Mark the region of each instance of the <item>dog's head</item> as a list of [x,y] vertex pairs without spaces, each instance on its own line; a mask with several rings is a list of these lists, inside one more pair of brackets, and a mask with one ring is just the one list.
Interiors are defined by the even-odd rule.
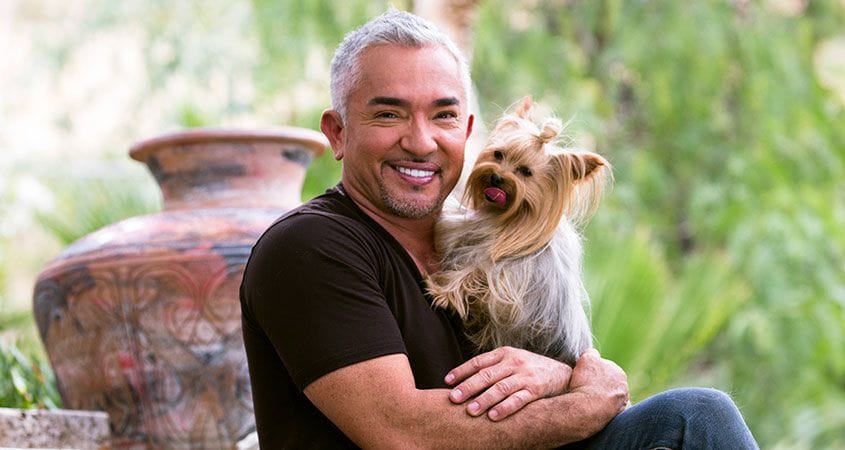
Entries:
[[538,125],[528,117],[533,105],[530,98],[526,97],[513,112],[505,115],[495,125],[468,178],[465,202],[468,207],[488,216],[497,224],[496,229],[501,235],[493,252],[494,259],[506,256],[518,256],[534,252],[547,244],[563,217],[577,224],[588,218],[597,205],[610,172],[610,165],[604,158],[594,152],[563,150],[554,144],[563,127],[559,119],[550,117]]

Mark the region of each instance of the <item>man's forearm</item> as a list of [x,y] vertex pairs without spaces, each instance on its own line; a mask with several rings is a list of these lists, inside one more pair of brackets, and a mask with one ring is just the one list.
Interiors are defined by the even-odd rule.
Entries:
[[531,402],[512,416],[494,422],[485,416],[475,417],[468,415],[464,405],[451,403],[446,389],[416,390],[407,358],[402,353],[376,358],[339,369],[318,379],[304,389],[305,395],[359,447],[371,448],[549,448],[584,439],[598,431],[623,408],[627,399],[627,385],[622,374],[612,372],[605,376],[599,359],[576,365],[570,384],[573,389],[568,393]]
[[601,430],[621,409],[615,409],[608,398],[601,398],[580,392],[573,392],[532,402],[512,416],[495,423],[485,416],[470,417],[462,406],[453,404],[447,400],[448,391],[442,390],[418,391],[418,401],[410,402],[405,406],[417,410],[411,414],[396,414],[395,428],[411,431],[403,439],[409,444],[423,448],[551,448],[585,439]]

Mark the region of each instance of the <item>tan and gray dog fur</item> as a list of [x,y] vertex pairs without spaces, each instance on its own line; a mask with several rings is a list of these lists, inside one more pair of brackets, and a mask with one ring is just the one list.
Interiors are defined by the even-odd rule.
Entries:
[[427,278],[428,286],[436,307],[451,309],[463,320],[469,339],[483,351],[506,345],[526,349],[573,364],[583,351],[592,346],[588,296],[582,281],[582,246],[578,228],[593,212],[611,175],[609,163],[596,153],[563,149],[555,144],[563,127],[559,119],[551,117],[538,124],[529,117],[532,107],[531,98],[526,98],[510,113],[498,120],[468,177],[462,201],[448,200],[435,231],[436,248],[441,258],[440,271]]

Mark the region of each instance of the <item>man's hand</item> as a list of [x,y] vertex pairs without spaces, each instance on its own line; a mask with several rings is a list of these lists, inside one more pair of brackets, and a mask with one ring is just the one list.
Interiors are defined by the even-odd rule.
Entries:
[[570,392],[583,394],[592,397],[597,405],[603,405],[604,409],[611,418],[626,408],[629,398],[629,394],[626,374],[619,366],[612,361],[602,358],[597,350],[591,348],[585,351],[578,360],[570,378],[569,387]]
[[568,365],[553,359],[524,350],[510,347],[501,347],[492,351],[476,356],[449,372],[445,379],[446,383],[454,387],[449,396],[451,401],[459,404],[469,401],[465,410],[472,416],[479,416],[487,412],[487,416],[494,421],[502,420],[537,399],[563,394],[568,390],[573,370]]

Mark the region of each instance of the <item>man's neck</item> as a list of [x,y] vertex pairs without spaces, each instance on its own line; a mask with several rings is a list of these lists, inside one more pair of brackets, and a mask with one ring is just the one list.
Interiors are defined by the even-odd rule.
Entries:
[[420,220],[412,221],[408,219],[392,220],[375,215],[365,209],[366,213],[375,220],[390,233],[411,256],[420,272],[424,276],[436,270],[436,262],[433,239],[434,220]]
[[434,249],[434,240],[433,231],[437,218],[436,214],[422,219],[409,219],[387,214],[368,203],[357,198],[346,191],[347,196],[365,213],[390,233],[411,256],[421,274],[426,275],[436,270],[436,255]]

